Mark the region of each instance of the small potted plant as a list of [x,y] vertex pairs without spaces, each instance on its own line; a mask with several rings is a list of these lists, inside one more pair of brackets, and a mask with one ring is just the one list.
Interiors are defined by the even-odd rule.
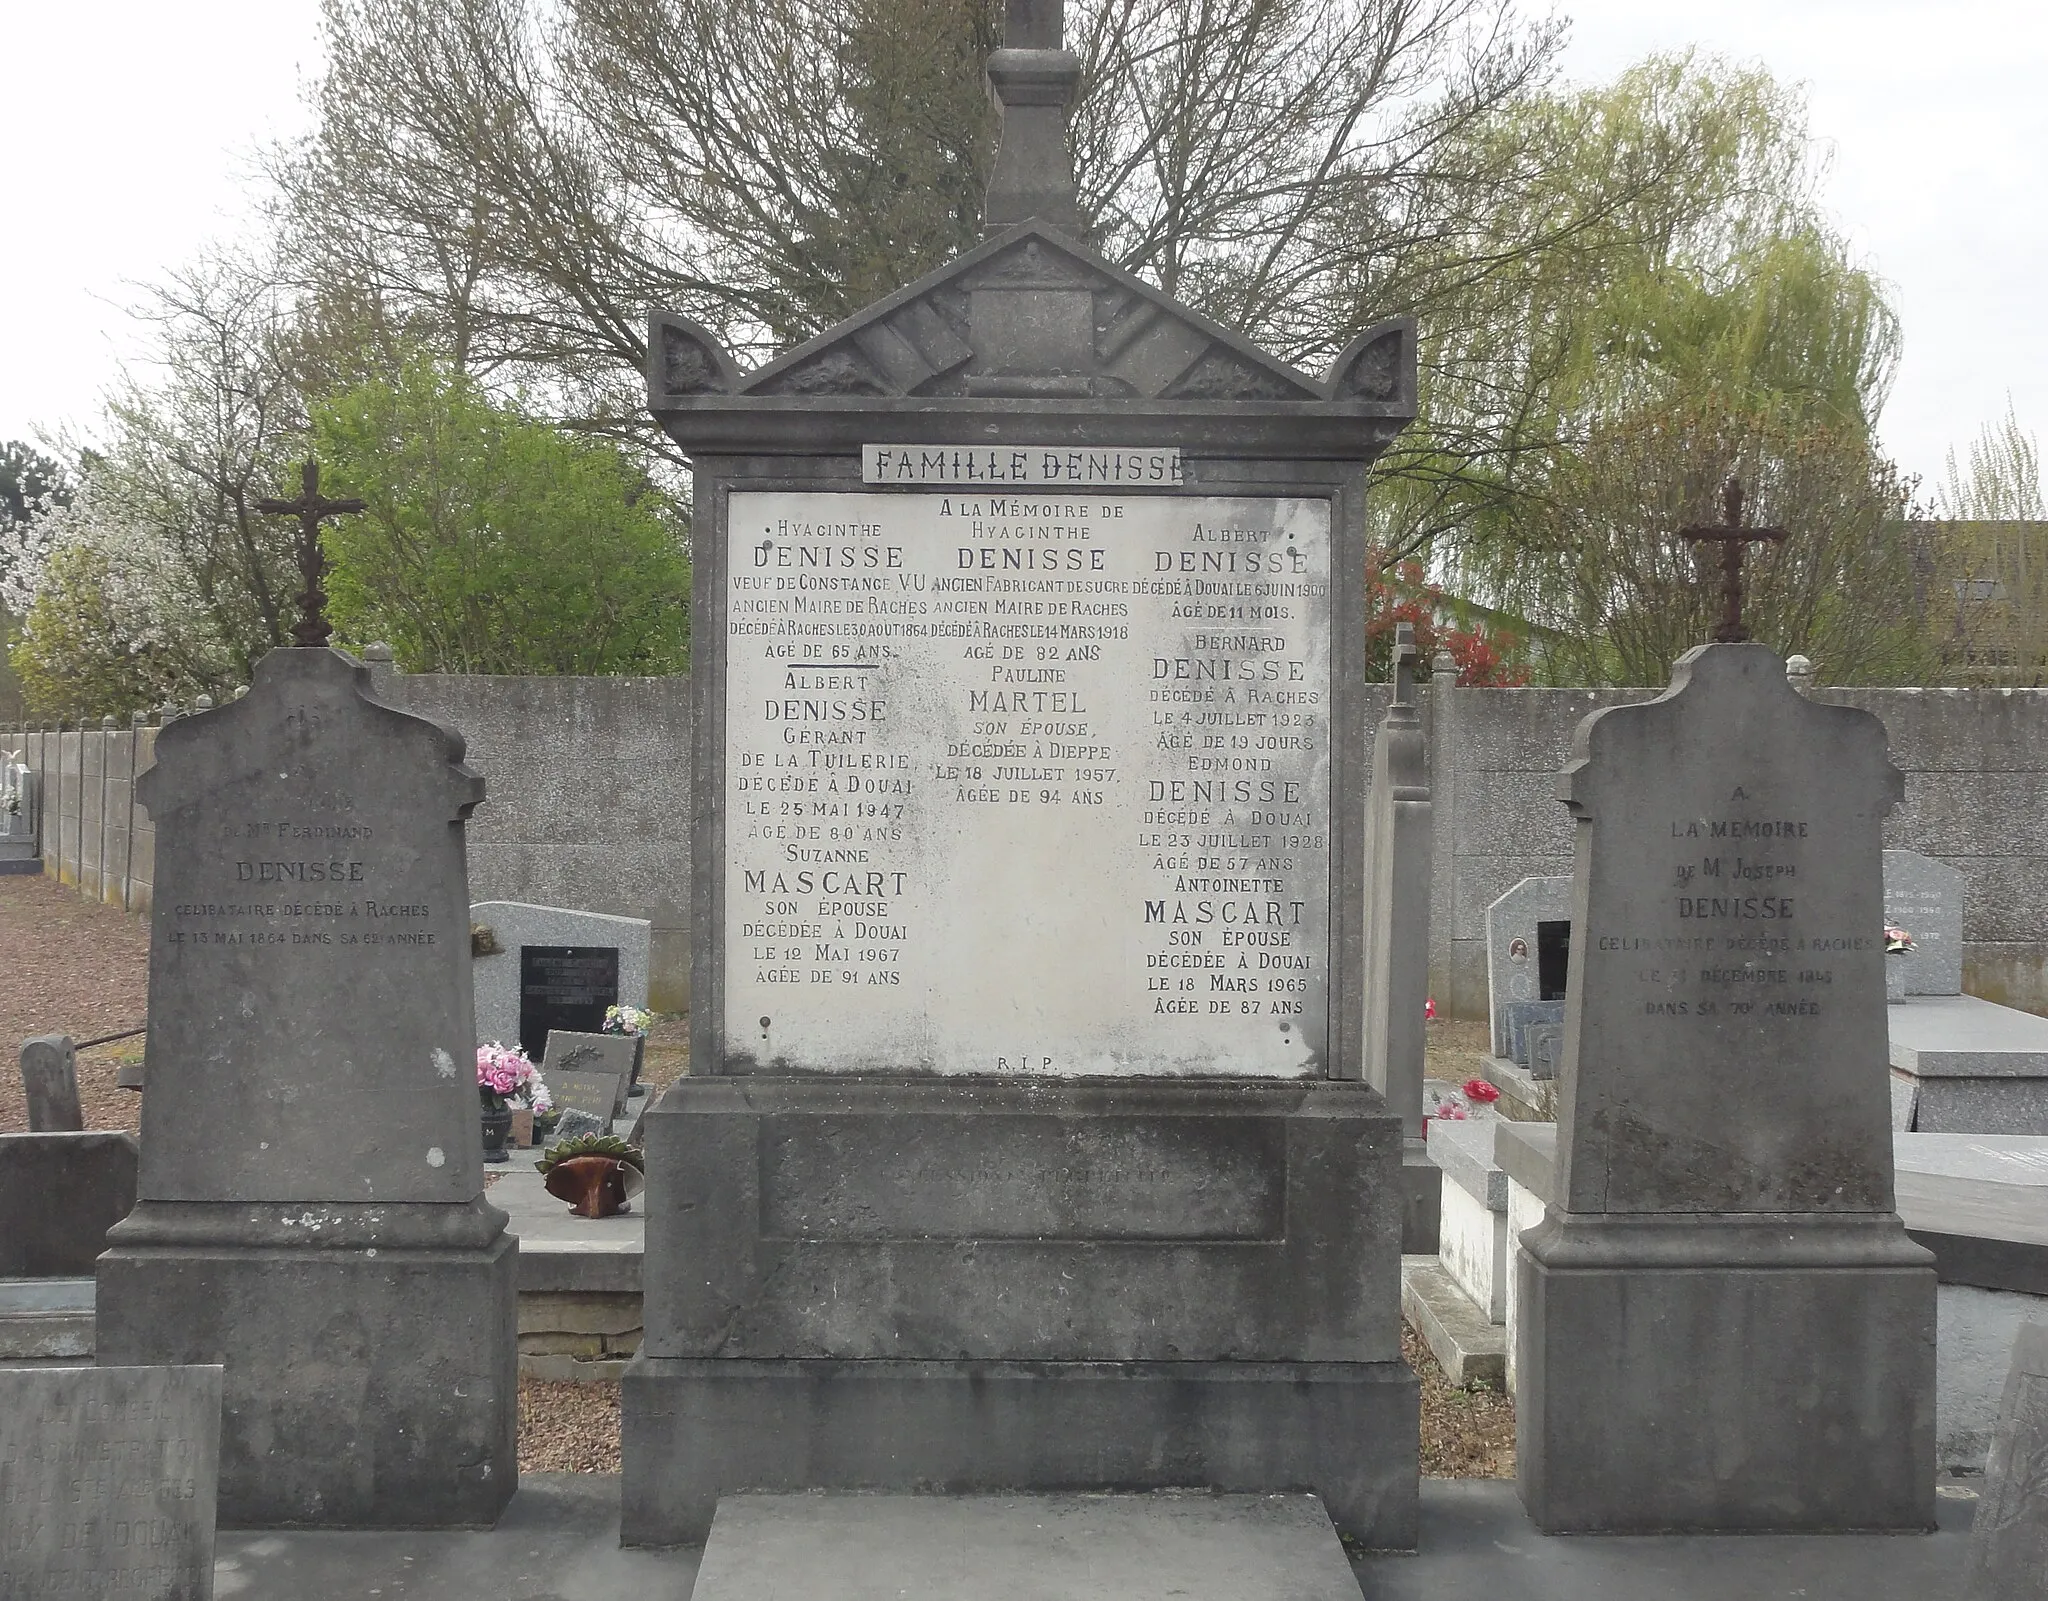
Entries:
[[524,1100],[537,1075],[533,1063],[519,1049],[509,1049],[497,1042],[477,1046],[476,1069],[482,1112],[483,1160],[487,1163],[504,1163],[510,1160],[504,1145],[513,1123],[513,1103]]
[[627,1211],[644,1184],[644,1157],[640,1149],[613,1135],[591,1134],[564,1140],[547,1149],[537,1166],[547,1192],[568,1202],[573,1213],[586,1218],[602,1218]]
[[646,1041],[654,1019],[653,1014],[646,1010],[628,1005],[613,1005],[608,1007],[602,1026],[602,1032],[632,1037],[636,1043],[629,1080],[628,1094],[637,1093]]

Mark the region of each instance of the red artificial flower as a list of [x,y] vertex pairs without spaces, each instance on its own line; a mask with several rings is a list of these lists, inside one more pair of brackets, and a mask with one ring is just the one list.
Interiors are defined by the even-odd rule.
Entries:
[[1466,1081],[1463,1087],[1463,1092],[1469,1099],[1485,1104],[1489,1104],[1498,1099],[1501,1093],[1498,1087],[1483,1078],[1475,1077]]
[[1425,1020],[1435,1020],[1438,1015],[1434,1002],[1433,997],[1426,998],[1425,1015]]

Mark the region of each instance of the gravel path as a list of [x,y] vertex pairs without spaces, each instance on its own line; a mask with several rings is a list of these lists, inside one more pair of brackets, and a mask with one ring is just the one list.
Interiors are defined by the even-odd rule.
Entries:
[[[148,930],[146,919],[82,899],[75,890],[40,875],[0,876],[0,1049],[7,1059],[0,1067],[0,1132],[26,1131],[26,1104],[18,1069],[20,1043],[35,1034],[64,1033],[81,1040],[141,1025],[146,1013]],[[96,1129],[136,1129],[140,1096],[114,1086],[120,1062],[141,1057],[139,1037],[85,1053],[78,1064],[86,1127]]]

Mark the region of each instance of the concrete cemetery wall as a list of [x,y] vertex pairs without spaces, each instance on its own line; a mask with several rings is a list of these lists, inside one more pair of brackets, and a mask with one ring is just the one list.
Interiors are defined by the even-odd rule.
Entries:
[[[1937,857],[1965,874],[1965,990],[1988,999],[2048,1014],[2048,690],[1819,690],[1818,698],[1868,709],[1885,722],[1893,759],[1906,773],[1906,801],[1885,826],[1885,844]],[[1427,707],[1437,825],[1430,979],[1438,1006],[1456,1017],[1484,1018],[1486,987],[1484,916],[1487,905],[1523,877],[1571,872],[1571,815],[1555,797],[1555,778],[1580,718],[1599,707],[1649,698],[1656,690],[1461,689],[1433,686]]]
[[689,1002],[689,678],[596,678],[405,674],[380,665],[372,670],[382,695],[456,729],[467,739],[466,763],[486,778],[487,800],[470,818],[467,837],[471,901],[511,900],[647,919],[652,924],[648,1002],[657,1010],[680,1010]]
[[[376,675],[393,700],[459,728],[490,793],[469,827],[472,897],[555,904],[648,919],[653,925],[650,1002],[662,1010],[685,1006],[688,993],[688,678],[527,678],[401,674],[380,666]],[[1907,779],[1907,801],[1886,827],[1886,845],[1926,852],[1965,873],[1965,987],[1973,995],[2048,1014],[2048,690],[1821,690],[1822,696],[1879,714]],[[1522,877],[1570,872],[1571,821],[1554,790],[1577,721],[1597,707],[1648,698],[1653,690],[1456,689],[1438,685],[1424,695],[1430,742],[1437,856],[1431,920],[1431,988],[1440,1008],[1463,1018],[1485,1016],[1484,908]],[[110,904],[148,909],[154,830],[130,798],[133,773],[149,766],[154,729],[14,734],[43,783],[45,871]],[[1365,706],[1368,731],[1385,709],[1386,690],[1376,686]]]

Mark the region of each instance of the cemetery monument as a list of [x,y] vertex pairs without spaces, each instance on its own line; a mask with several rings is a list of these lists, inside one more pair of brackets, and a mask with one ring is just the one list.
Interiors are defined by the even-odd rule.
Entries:
[[1341,1531],[1375,1547],[1413,1546],[1417,1512],[1417,1391],[1398,1348],[1403,1128],[1364,1075],[1366,749],[1362,700],[1365,469],[1414,413],[1414,328],[1403,320],[1369,328],[1319,380],[1286,365],[1101,259],[1080,234],[1063,119],[1080,72],[1050,0],[1011,0],[1004,46],[987,63],[1004,119],[981,246],[772,363],[744,371],[707,330],[669,313],[651,320],[649,405],[694,466],[695,529],[692,1070],[649,1111],[645,1339],[623,1382],[624,1538],[631,1545],[703,1540],[720,1495],[739,1489],[1314,1489]]
[[1687,652],[1657,700],[1598,711],[1580,723],[1558,794],[1577,816],[1571,980],[1566,998],[1555,1183],[1544,1223],[1522,1235],[1517,1352],[1519,1485],[1532,1519],[1545,1532],[1921,1530],[1933,1527],[1935,1277],[1930,1254],[1908,1239],[1896,1212],[1886,1085],[1881,833],[1904,788],[1875,715],[1801,697],[1772,650],[1742,641],[1738,584],[1715,643]]
[[[516,1486],[515,1251],[504,1214],[484,1200],[473,1047],[464,820],[483,795],[456,733],[378,700],[363,665],[324,644],[316,543],[307,559],[301,644],[268,654],[247,697],[168,723],[137,789],[157,828],[139,1199],[98,1264],[98,1361],[108,1365],[223,1363],[220,1514],[229,1526],[420,1527],[491,1524]],[[308,527],[329,511],[310,464],[298,510]]]

